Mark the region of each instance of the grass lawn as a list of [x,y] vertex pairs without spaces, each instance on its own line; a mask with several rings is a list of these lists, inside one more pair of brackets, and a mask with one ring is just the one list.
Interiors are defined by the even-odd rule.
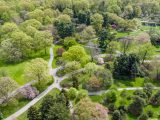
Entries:
[[[20,116],[17,118],[15,119],[18,120],[28,120],[27,117],[27,112],[24,113]],[[48,93],[48,95],[57,96],[55,95],[59,94],[60,91],[57,89],[53,89],[52,91]],[[34,105],[36,107],[40,107],[41,102],[42,104],[43,99],[41,100]]]
[[3,64],[2,68],[1,66],[0,69],[1,70],[5,70],[12,79],[16,81],[19,85],[23,85],[29,81],[25,79],[23,75],[25,66],[27,63],[27,61],[24,61],[26,62],[22,62],[17,64]]
[[0,61],[0,70],[5,70],[12,79],[16,81],[19,85],[23,85],[27,83],[28,81],[29,83],[29,81],[25,79],[23,75],[25,67],[25,66],[27,63],[28,62],[32,59],[37,58],[39,57],[44,59],[47,60],[48,63],[49,57],[49,48],[47,48],[47,54],[44,54],[44,50],[37,52],[31,55],[32,57],[28,60],[24,61],[20,63],[13,64],[9,64],[3,63],[4,62]]

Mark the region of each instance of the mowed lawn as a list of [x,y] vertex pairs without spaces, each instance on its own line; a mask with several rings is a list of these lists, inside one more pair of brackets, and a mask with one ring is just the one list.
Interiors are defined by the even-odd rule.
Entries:
[[29,81],[26,79],[25,80],[24,73],[25,67],[27,63],[27,61],[24,61],[26,62],[22,62],[17,64],[6,64],[4,65],[3,63],[3,66],[0,66],[0,70],[5,70],[12,79],[16,81],[19,85],[23,85]]

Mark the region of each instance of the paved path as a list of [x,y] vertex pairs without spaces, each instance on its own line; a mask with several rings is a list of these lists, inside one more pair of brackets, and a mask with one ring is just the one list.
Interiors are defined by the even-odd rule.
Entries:
[[49,73],[53,75],[55,82],[51,85],[44,91],[40,94],[34,99],[25,106],[13,114],[4,120],[13,120],[25,112],[32,106],[35,104],[50,92],[52,89],[56,88],[61,89],[60,85],[59,87],[59,82],[64,78],[60,78],[62,79],[57,83],[56,82],[58,78],[55,76],[57,71],[59,68],[53,69],[52,71],[52,62],[54,58],[53,49],[54,48],[50,48],[50,59],[48,64],[49,68]]
[[[100,91],[92,92],[88,92],[88,95],[91,96],[95,95],[99,95],[109,92],[111,90],[102,90]],[[130,87],[126,88],[117,88],[118,91],[128,90],[126,91],[133,90],[142,90],[144,88],[142,87]],[[154,89],[160,89],[160,87],[154,87]]]
[[[69,74],[64,75],[66,76],[60,77],[56,76],[56,73],[61,67],[53,69],[52,68],[52,62],[54,58],[53,52],[53,48],[51,48],[50,51],[50,59],[48,64],[50,69],[49,72],[53,77],[54,79],[54,83],[51,85],[44,91],[31,101],[25,106],[13,114],[4,120],[13,120],[25,112],[32,106],[34,105],[45,96],[52,90],[55,88],[60,89],[58,90],[62,90],[62,87],[60,85],[61,81],[65,80],[64,79],[69,77],[70,75],[75,74],[82,71],[83,69],[78,70],[73,72]],[[72,108],[73,108],[72,104],[71,107]]]

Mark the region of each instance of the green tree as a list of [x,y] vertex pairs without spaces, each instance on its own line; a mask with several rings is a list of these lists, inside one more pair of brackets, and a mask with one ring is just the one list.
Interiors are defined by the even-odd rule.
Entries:
[[84,69],[86,70],[84,70],[86,74],[87,74],[91,77],[100,67],[94,63],[90,62],[91,63],[86,64]]
[[142,62],[143,65],[145,59],[148,58],[150,58],[154,51],[155,47],[153,46],[149,43],[146,43],[144,44],[139,47],[138,54]]
[[79,23],[83,24],[82,23],[89,25],[90,23],[90,11],[79,11],[77,16],[78,18]]
[[41,50],[45,49],[45,55],[47,52],[47,47],[51,46],[53,42],[53,39],[51,33],[48,32],[50,31],[37,31],[34,36],[34,40],[33,44],[35,51]]
[[114,76],[116,77],[125,76],[134,77],[139,76],[141,75],[140,68],[139,69],[140,65],[140,61],[138,57],[139,56],[134,55],[136,54],[132,54],[128,55],[124,54],[122,55],[119,57],[118,57],[114,63]]
[[42,120],[47,120],[48,118],[48,114],[51,107],[52,106],[54,105],[55,99],[54,100],[53,96],[49,96],[45,97],[41,104],[40,111],[41,112],[41,116]]
[[135,96],[133,99],[133,101],[128,107],[129,114],[130,112],[132,115],[139,116],[142,112],[143,114],[143,107],[145,106],[145,102],[144,99],[140,98],[139,96]]
[[72,36],[72,35],[74,32],[74,25],[72,24],[70,16],[66,15],[60,15],[57,19],[54,24],[56,26],[58,33],[58,35],[62,38],[69,37],[67,36]]
[[3,102],[6,103],[9,101],[9,97],[10,93],[16,89],[17,85],[17,83],[15,81],[8,77],[0,77],[0,98],[3,98]]
[[49,76],[48,70],[49,72],[48,64],[44,59],[40,58],[36,58],[36,59],[31,60],[31,62],[27,64],[25,69],[25,73],[24,73],[26,77],[30,80],[35,80],[40,84],[42,81],[43,83],[46,82]]
[[81,38],[83,43],[87,43],[92,40],[96,37],[96,32],[93,28],[92,26],[89,26],[85,28],[80,34]]
[[103,18],[103,16],[101,14],[97,13],[96,13],[92,15],[91,18],[91,26],[92,24],[94,28],[97,32],[101,30],[102,29],[103,21],[104,23]]
[[30,120],[41,120],[40,112],[36,109],[38,108],[32,107],[30,107],[28,111],[27,118]]
[[119,111],[117,110],[115,110],[112,115],[112,120],[122,120],[121,117],[121,115]]
[[103,95],[104,100],[104,104],[107,105],[111,103],[115,103],[117,99],[117,95],[115,90],[109,90],[108,92]]
[[159,90],[151,97],[150,102],[151,104],[155,106],[159,106],[160,104],[160,90]]
[[64,39],[64,43],[63,43],[65,48],[68,49],[70,49],[68,48],[78,44],[75,38],[71,37],[67,37]]
[[146,94],[148,97],[149,99],[151,97],[153,92],[154,86],[152,83],[146,83],[143,88],[143,90]]
[[78,46],[74,46],[70,47],[68,51],[64,52],[62,56],[64,60],[71,61],[75,61],[79,62],[83,65],[87,63],[89,60],[89,58],[85,51],[83,47],[76,45]]
[[70,112],[68,108],[66,108],[66,106],[60,103],[57,103],[52,106],[51,107],[49,110],[48,115],[47,113],[48,118],[45,120],[67,120],[71,119],[70,114]]
[[71,87],[68,91],[68,95],[70,100],[74,100],[77,96],[78,91],[77,90],[76,88]]

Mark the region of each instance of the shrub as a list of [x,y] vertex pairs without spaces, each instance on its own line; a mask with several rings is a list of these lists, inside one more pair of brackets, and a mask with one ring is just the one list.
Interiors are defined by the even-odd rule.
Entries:
[[57,51],[57,55],[60,57],[62,57],[63,52],[64,52],[66,51],[62,48],[58,48]]
[[29,85],[27,86],[26,86],[20,90],[20,94],[21,94],[25,97],[23,98],[30,99],[34,99],[39,93],[39,92],[36,88]]

